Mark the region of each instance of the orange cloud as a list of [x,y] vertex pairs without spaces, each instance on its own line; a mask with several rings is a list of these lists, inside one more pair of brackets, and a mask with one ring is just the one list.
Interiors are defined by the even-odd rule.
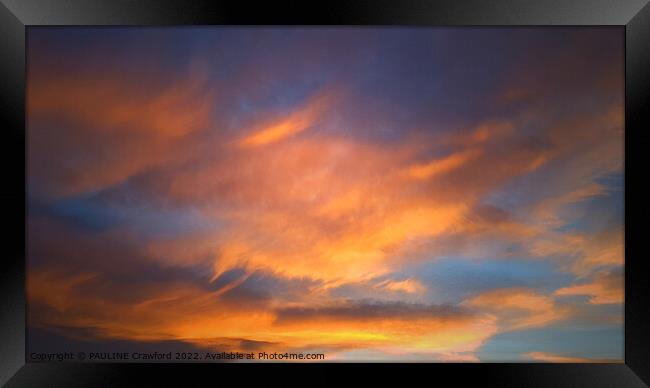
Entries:
[[594,234],[586,234],[577,232],[563,233],[550,232],[540,233],[534,241],[530,243],[530,253],[536,256],[550,256],[555,255],[566,259],[561,264],[562,269],[573,273],[581,277],[588,276],[601,267],[622,266],[624,262],[624,254],[623,231],[616,228],[611,228]]
[[[137,297],[133,300],[121,300],[97,293],[101,286],[101,279],[95,276],[70,276],[49,271],[32,271],[28,280],[28,294],[34,309],[43,304],[50,308],[47,313],[30,314],[30,327],[48,327],[93,328],[98,339],[124,339],[148,341],[170,340],[187,340],[219,336],[237,338],[245,338],[250,332],[255,332],[266,321],[269,325],[274,317],[271,313],[262,309],[253,310],[232,304],[219,302],[218,292],[209,292],[195,285],[180,282],[167,284],[162,288],[148,290],[147,294]],[[118,283],[111,286],[118,287]]]
[[285,118],[277,120],[272,120],[267,123],[260,125],[261,129],[255,129],[252,134],[243,139],[240,144],[244,147],[254,147],[261,146],[273,143],[303,131],[313,126],[319,118],[332,103],[333,96],[332,92],[325,92],[313,97],[306,103],[292,112]]
[[494,290],[483,293],[464,301],[462,305],[476,308],[497,315],[501,331],[518,330],[545,326],[553,322],[569,317],[572,313],[569,308],[558,305],[552,297],[539,294],[532,290],[521,288],[507,288]]
[[478,150],[469,150],[457,153],[456,153],[440,159],[435,159],[424,164],[420,164],[409,167],[407,171],[408,175],[416,179],[427,179],[433,176],[451,171],[463,165],[478,154]]
[[573,296],[578,295],[589,296],[589,304],[616,304],[623,303],[624,299],[624,286],[623,277],[619,274],[615,272],[601,272],[596,275],[592,282],[573,285],[556,290],[554,295],[563,296]]
[[[232,268],[245,267],[252,271],[263,268],[287,276],[307,276],[340,282],[378,276],[390,270],[390,253],[412,238],[437,236],[452,226],[468,208],[462,197],[455,201],[439,200],[427,194],[419,185],[404,178],[396,165],[408,157],[408,150],[392,150],[384,147],[358,144],[344,138],[316,137],[287,139],[274,145],[273,150],[262,147],[256,150],[255,157],[249,157],[247,152],[233,152],[227,164],[220,160],[205,164],[204,168],[178,176],[169,187],[168,196],[189,203],[204,203],[202,214],[218,220],[219,227],[217,231],[170,240],[151,242],[150,251],[164,257],[174,257],[177,263],[195,263],[198,257],[214,256],[215,277]],[[409,186],[411,193],[404,193],[400,188]],[[314,274],[314,265],[320,269]]]
[[228,304],[220,292],[206,292],[189,284],[168,284],[162,289],[152,289],[151,294],[132,301],[119,302],[99,295],[95,292],[99,279],[94,276],[71,277],[61,273],[34,271],[28,283],[31,310],[44,303],[53,309],[46,315],[31,315],[30,327],[57,326],[75,328],[93,327],[96,339],[126,339],[144,341],[177,340],[192,343],[205,348],[243,350],[241,339],[258,344],[261,348],[278,351],[320,348],[329,349],[328,358],[337,359],[337,351],[356,348],[374,349],[391,354],[415,358],[419,354],[441,354],[448,358],[458,354],[458,359],[468,360],[468,352],[473,352],[497,330],[492,317],[477,315],[450,307],[418,305],[400,303],[367,305],[357,304],[315,308],[284,307],[279,309],[269,306]]
[[[104,188],[122,181],[144,170],[189,158],[195,145],[192,136],[212,125],[211,118],[215,93],[211,87],[206,86],[204,73],[196,71],[181,79],[163,82],[146,88],[139,86],[139,81],[123,75],[107,74],[60,74],[56,75],[30,74],[27,86],[27,145],[31,159],[28,165],[30,179],[40,179],[40,183],[48,183],[57,196],[72,195]],[[69,157],[80,159],[72,169]]]
[[404,354],[417,353],[457,353],[472,352],[497,331],[492,317],[462,312],[450,307],[441,307],[392,303],[388,304],[335,306],[319,308],[291,308],[280,311],[275,325],[286,333],[291,333],[297,337],[308,336],[310,343],[318,342],[338,344],[353,343],[363,347]]
[[513,123],[509,121],[487,121],[481,123],[473,129],[471,133],[467,136],[462,137],[465,143],[473,144],[477,144],[489,141],[497,140],[512,134],[515,129]]
[[132,131],[144,131],[150,134],[150,139],[157,139],[166,137],[175,138],[203,128],[207,125],[215,95],[214,90],[207,85],[207,73],[196,67],[182,79],[176,81],[158,80],[158,84],[137,88],[138,80],[131,75],[110,73],[96,74],[49,74],[33,73],[28,81],[27,106],[27,114],[31,117],[47,116],[51,118],[62,118],[69,122],[82,125],[86,130],[118,132],[125,134]]
[[546,199],[536,204],[533,210],[536,219],[538,223],[543,223],[551,227],[561,227],[565,223],[558,214],[562,207],[566,205],[579,202],[598,196],[606,194],[605,188],[603,185],[593,182],[589,182],[585,186],[579,187],[573,190],[555,197]]
[[390,291],[397,292],[403,292],[412,294],[416,294],[423,293],[427,288],[415,279],[407,279],[400,281],[392,281],[388,280],[377,284],[377,287],[386,289]]
[[623,230],[616,228],[611,228],[589,237],[585,246],[584,253],[580,260],[576,262],[571,266],[571,270],[575,273],[581,276],[585,276],[591,273],[596,269],[603,267],[619,266],[623,266],[625,258],[624,255],[624,235]]
[[523,355],[532,360],[553,363],[591,363],[595,361],[587,358],[574,357],[564,356],[550,353],[542,352],[530,352]]

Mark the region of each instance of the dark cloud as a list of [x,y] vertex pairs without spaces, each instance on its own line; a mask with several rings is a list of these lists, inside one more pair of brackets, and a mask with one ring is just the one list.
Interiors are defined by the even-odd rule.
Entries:
[[[200,343],[192,343],[184,341],[174,340],[142,341],[101,338],[100,333],[90,328],[58,327],[36,328],[28,328],[27,339],[28,360],[31,353],[52,353],[71,352],[76,355],[80,352],[84,352],[87,358],[91,352],[96,353],[152,353],[156,352],[161,353],[172,352],[172,362],[195,361],[184,359],[175,360],[175,353],[199,353],[204,361],[212,361],[203,359],[204,352],[251,352],[279,345],[273,342],[236,338],[212,338],[206,339]],[[211,360],[217,362],[220,360]]]
[[98,332],[91,328],[65,327],[56,327],[38,328],[30,327],[27,334],[27,348],[29,353],[34,352],[84,352],[88,353],[93,352],[142,352],[146,353],[161,352],[188,352],[205,351],[205,348],[183,341],[172,340],[152,341],[137,341],[112,339],[108,340],[98,338]]
[[310,321],[316,321],[320,319],[337,320],[352,320],[357,321],[391,319],[402,319],[406,320],[417,319],[458,319],[474,317],[470,311],[453,305],[433,305],[399,302],[350,301],[340,305],[313,308],[311,307],[294,307],[278,309],[276,323],[280,325],[287,323]]
[[500,208],[496,206],[490,205],[480,205],[471,212],[470,217],[475,218],[479,221],[485,222],[489,224],[496,224],[506,222],[511,220],[511,214],[507,211]]

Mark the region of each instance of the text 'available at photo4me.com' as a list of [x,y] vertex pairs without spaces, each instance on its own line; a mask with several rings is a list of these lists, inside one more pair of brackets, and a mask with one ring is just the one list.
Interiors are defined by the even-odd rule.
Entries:
[[181,362],[185,361],[202,362],[264,361],[326,361],[325,354],[319,353],[262,352],[193,352],[121,352],[88,352],[80,351],[78,352],[33,352],[28,355],[28,361],[33,362],[130,362]]

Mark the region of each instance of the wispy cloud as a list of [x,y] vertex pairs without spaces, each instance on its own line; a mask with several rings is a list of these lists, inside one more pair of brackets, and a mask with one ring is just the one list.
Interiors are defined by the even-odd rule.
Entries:
[[585,296],[589,297],[589,303],[594,304],[618,304],[623,303],[624,297],[624,283],[622,273],[616,269],[616,271],[600,272],[595,275],[592,281],[588,282],[584,282],[559,289],[554,292],[559,296]]

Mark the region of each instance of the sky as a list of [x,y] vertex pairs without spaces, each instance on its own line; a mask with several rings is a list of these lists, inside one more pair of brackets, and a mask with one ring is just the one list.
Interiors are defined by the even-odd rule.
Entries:
[[624,29],[616,27],[475,27],[471,28],[267,27],[29,27],[27,37],[27,275],[29,351],[157,349],[323,353],[331,361],[532,362],[623,362]]

